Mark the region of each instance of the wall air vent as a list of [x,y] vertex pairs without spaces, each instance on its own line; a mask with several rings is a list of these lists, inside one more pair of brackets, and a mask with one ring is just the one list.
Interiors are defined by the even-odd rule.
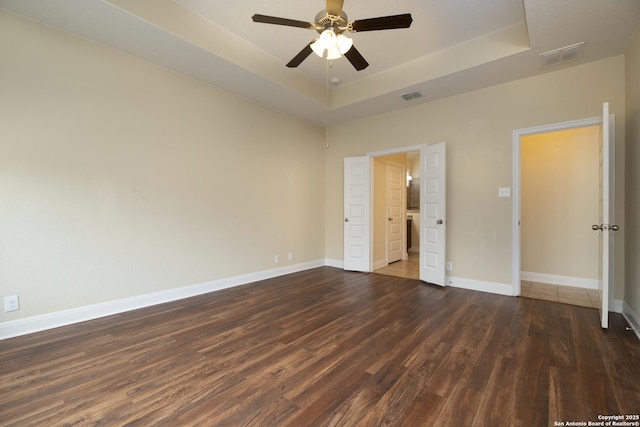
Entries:
[[578,60],[582,58],[583,51],[584,47],[584,42],[580,42],[572,45],[567,46],[540,54],[542,65],[546,67],[556,65],[565,62],[569,61]]
[[422,96],[422,94],[418,91],[412,91],[414,92],[406,93],[399,96],[404,99],[406,101],[410,101],[414,99],[421,98]]

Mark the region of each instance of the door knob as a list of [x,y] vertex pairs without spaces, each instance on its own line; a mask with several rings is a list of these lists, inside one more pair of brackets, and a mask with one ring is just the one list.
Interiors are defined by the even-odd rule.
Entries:
[[442,225],[443,224],[443,220],[439,219],[438,218],[437,223],[438,225]]
[[599,225],[594,225],[596,224],[592,225],[592,228],[594,231],[603,230],[617,231],[621,228],[617,225],[603,225],[605,224]]
[[390,222],[394,219],[390,217],[388,219]]
[[344,219],[345,222],[349,222],[349,219],[347,218]]

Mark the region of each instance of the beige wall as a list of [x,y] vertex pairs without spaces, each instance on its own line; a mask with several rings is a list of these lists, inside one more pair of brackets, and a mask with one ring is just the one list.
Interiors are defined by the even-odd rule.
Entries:
[[[512,199],[497,197],[498,187],[512,185],[512,142],[513,130],[601,115],[602,102],[609,100],[612,112],[616,115],[617,182],[617,201],[621,218],[619,222],[624,222],[624,57],[616,57],[484,89],[336,126],[331,128],[331,146],[326,152],[326,231],[326,254],[329,259],[342,260],[342,166],[344,157],[425,143],[447,142],[447,209],[448,215],[447,260],[453,262],[452,276],[494,283],[508,284],[512,283]],[[624,274],[624,245],[615,246],[618,254],[616,284],[616,297],[622,299]]]
[[[231,94],[176,75],[155,65],[0,11],[0,296],[20,294],[21,310],[0,315],[4,321],[119,299],[324,258],[324,162],[324,130],[295,118],[279,114]],[[280,254],[281,264],[274,265],[274,254]],[[286,254],[293,251],[295,260],[288,262]]]
[[521,253],[522,271],[581,279],[597,280],[599,260],[599,234],[591,230],[591,225],[599,222],[599,144],[600,126],[587,127],[525,136],[521,138]]
[[632,42],[626,53],[626,109],[627,137],[626,141],[627,153],[626,159],[628,172],[626,176],[627,190],[626,194],[627,226],[622,229],[627,239],[626,254],[627,267],[626,276],[625,301],[638,317],[640,314],[640,26],[636,31]]

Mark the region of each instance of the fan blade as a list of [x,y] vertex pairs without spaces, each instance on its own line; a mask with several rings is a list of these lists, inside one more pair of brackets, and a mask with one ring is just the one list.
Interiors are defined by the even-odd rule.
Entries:
[[358,71],[362,70],[368,67],[369,63],[365,59],[355,47],[356,46],[352,46],[344,55],[354,67]]
[[309,44],[303,48],[290,62],[285,65],[290,68],[294,68],[300,65],[313,51],[310,45],[312,44]]
[[342,12],[344,0],[327,0],[326,3],[326,10],[327,14],[335,16],[340,16]]
[[253,21],[259,23],[263,23],[279,25],[295,27],[304,28],[312,28],[312,24],[308,22],[302,21],[283,18],[269,16],[257,14],[254,14],[252,18]]
[[359,20],[357,20],[352,22],[352,27],[354,32],[358,32],[404,28],[409,28],[412,22],[411,13],[404,14]]

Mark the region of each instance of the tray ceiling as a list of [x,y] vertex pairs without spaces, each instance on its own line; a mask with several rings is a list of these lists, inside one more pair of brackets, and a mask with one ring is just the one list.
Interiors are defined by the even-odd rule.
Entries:
[[[640,2],[636,0],[501,0],[408,0],[395,2],[378,0],[344,0],[344,10],[351,20],[411,12],[413,18],[412,28],[349,34],[354,44],[371,65],[365,71],[355,71],[345,58],[329,62],[312,55],[296,69],[285,68],[285,64],[318,34],[312,30],[256,23],[250,19],[254,13],[310,21],[326,6],[324,1],[245,0],[231,3],[201,0],[0,0],[0,8],[123,51],[203,82],[226,89],[282,112],[298,116],[324,126],[380,113],[554,70],[623,54],[640,21]],[[582,42],[585,46],[580,58],[547,67],[540,59],[541,53]],[[399,95],[420,90],[422,97],[406,101]]]

